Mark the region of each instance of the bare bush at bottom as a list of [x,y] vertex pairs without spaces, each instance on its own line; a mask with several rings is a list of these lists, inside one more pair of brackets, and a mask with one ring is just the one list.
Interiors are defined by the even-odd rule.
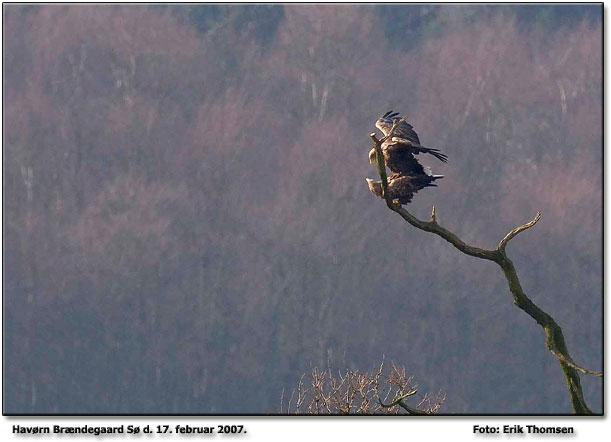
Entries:
[[401,414],[424,415],[437,413],[445,400],[445,395],[441,392],[434,395],[429,394],[421,395],[413,407],[406,403],[412,397],[412,401],[418,397],[418,388],[412,377],[407,375],[404,367],[398,367],[392,362],[389,374],[384,372],[384,361],[368,372],[353,370],[338,371],[336,375],[330,369],[322,370],[314,367],[307,379],[304,373],[289,397],[282,393],[280,412],[288,414]]

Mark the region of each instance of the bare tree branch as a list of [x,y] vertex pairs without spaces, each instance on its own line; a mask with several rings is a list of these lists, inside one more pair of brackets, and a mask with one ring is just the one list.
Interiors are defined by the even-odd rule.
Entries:
[[417,389],[414,389],[402,395],[400,395],[393,400],[390,404],[384,404],[379,398],[380,405],[385,408],[389,408],[393,407],[397,405],[404,399],[417,393]]
[[500,242],[497,248],[500,251],[504,252],[506,246],[509,241],[518,234],[527,229],[535,225],[539,220],[541,216],[540,210],[536,215],[534,219],[527,223],[517,227],[508,233]]
[[426,415],[430,414],[409,406],[403,401],[402,400],[398,402],[398,405],[405,410],[408,414],[415,415]]
[[573,411],[577,414],[592,414],[584,399],[578,371],[602,377],[602,373],[589,370],[581,367],[574,363],[568,352],[561,327],[554,320],[551,316],[542,310],[527,297],[522,288],[516,271],[512,262],[507,256],[505,250],[507,243],[517,235],[535,225],[540,220],[540,212],[529,222],[513,229],[500,241],[497,248],[493,250],[482,249],[468,245],[455,234],[437,224],[436,212],[434,206],[428,222],[420,220],[408,212],[396,201],[391,200],[387,191],[388,185],[385,162],[381,147],[384,139],[379,140],[374,133],[370,134],[376,154],[378,172],[382,182],[383,196],[389,209],[397,213],[410,224],[418,229],[436,234],[446,240],[463,253],[477,258],[489,260],[498,264],[503,271],[514,299],[514,304],[528,314],[544,329],[546,336],[546,345],[549,350],[558,360],[564,373]]

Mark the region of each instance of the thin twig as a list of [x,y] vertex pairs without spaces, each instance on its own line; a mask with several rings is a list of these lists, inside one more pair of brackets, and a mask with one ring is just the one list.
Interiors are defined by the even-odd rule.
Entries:
[[580,371],[585,374],[589,374],[594,375],[599,377],[603,377],[603,373],[595,371],[590,370],[582,367],[567,359],[563,354],[559,353],[554,350],[550,350],[557,358],[563,362],[576,370]]

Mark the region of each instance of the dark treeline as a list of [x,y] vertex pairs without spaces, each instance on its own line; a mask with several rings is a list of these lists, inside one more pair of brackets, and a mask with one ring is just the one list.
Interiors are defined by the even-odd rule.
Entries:
[[[363,178],[376,176],[367,159],[374,120],[390,108],[407,114],[426,146],[439,147],[451,158],[447,165],[424,159],[434,172],[446,175],[438,188],[419,192],[409,210],[424,218],[435,203],[439,221],[472,244],[490,248],[510,229],[543,211],[542,222],[511,243],[510,250],[526,292],[562,326],[576,362],[598,370],[602,363],[602,146],[601,7],[547,5],[524,12],[524,7],[302,5],[298,6],[4,6],[4,84],[3,185],[4,413],[163,413],[278,412],[283,389],[290,392],[299,376],[313,367],[369,370],[384,358],[408,368],[424,391],[445,391],[444,413],[567,413],[571,411],[561,370],[546,348],[538,325],[515,308],[503,277],[494,266],[463,256],[441,239],[410,228],[370,193]],[[601,380],[583,379],[586,400],[595,413],[602,410]]]

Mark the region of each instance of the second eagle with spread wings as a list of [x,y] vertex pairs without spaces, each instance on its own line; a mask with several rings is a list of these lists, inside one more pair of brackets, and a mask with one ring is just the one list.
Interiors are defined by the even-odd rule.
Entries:
[[[424,152],[430,154],[445,163],[448,157],[437,149],[424,147],[420,143],[419,138],[412,125],[392,111],[388,111],[381,118],[376,121],[376,127],[382,131],[384,135],[381,147],[385,162],[388,167],[394,174],[388,178],[389,194],[394,200],[398,200],[402,204],[410,202],[413,194],[425,187],[436,186],[433,182],[438,179],[443,178],[443,175],[432,175],[430,169],[423,167],[414,156]],[[368,179],[369,189],[377,196],[382,197],[381,182]],[[375,148],[369,152],[370,164],[377,161]]]

